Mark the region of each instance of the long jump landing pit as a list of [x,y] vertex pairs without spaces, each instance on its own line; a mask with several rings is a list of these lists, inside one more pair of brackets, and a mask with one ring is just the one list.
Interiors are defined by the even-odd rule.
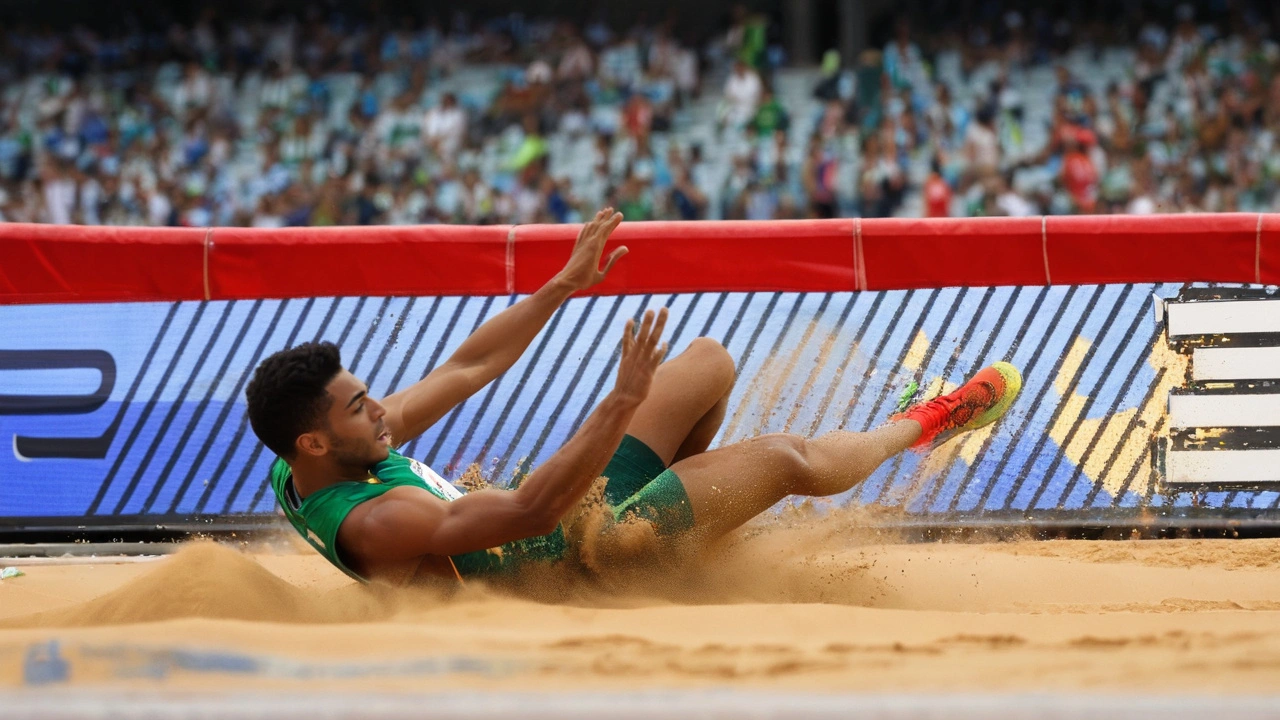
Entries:
[[456,593],[356,585],[313,554],[244,550],[200,541],[156,561],[25,565],[26,576],[0,581],[0,661],[5,717],[100,717],[113,701],[155,716],[180,716],[198,709],[224,717],[299,717],[323,696],[323,712],[415,716],[432,707],[449,716],[589,716],[615,698],[609,716],[671,715],[674,710],[732,717],[771,715],[832,716],[858,709],[880,717],[1115,716],[1146,711],[1179,718],[1207,710],[1263,717],[1280,682],[1280,540],[1053,541],[900,544],[863,528],[857,513],[838,511],[820,517],[772,517],[688,567],[655,577],[626,576],[510,591],[471,585]]

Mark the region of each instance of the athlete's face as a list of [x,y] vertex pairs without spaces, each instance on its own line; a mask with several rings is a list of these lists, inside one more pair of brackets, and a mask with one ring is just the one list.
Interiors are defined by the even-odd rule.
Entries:
[[344,368],[326,388],[333,401],[328,414],[328,427],[325,433],[330,452],[339,463],[351,466],[370,466],[388,458],[391,439],[384,421],[386,410],[379,402],[369,395],[367,386]]

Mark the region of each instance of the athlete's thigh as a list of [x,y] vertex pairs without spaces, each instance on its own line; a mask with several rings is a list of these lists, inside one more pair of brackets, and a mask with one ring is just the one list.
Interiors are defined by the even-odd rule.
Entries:
[[714,539],[742,525],[788,495],[791,476],[800,470],[799,464],[803,462],[802,439],[795,435],[773,434],[753,438],[683,459],[671,466],[670,470],[678,477],[688,498],[694,519],[694,533],[702,540]]
[[669,465],[694,426],[733,386],[733,364],[726,351],[713,340],[698,338],[680,355],[662,364],[656,372],[649,395],[637,410],[625,432],[642,441]]

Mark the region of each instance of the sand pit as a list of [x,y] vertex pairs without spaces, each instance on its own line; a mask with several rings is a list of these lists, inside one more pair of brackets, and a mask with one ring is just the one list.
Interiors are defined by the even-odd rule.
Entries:
[[416,692],[467,689],[526,691],[729,687],[789,691],[1089,691],[1160,693],[1272,693],[1280,688],[1280,540],[1036,541],[978,544],[904,544],[851,525],[856,519],[835,514],[823,518],[781,517],[755,527],[696,566],[664,573],[661,582],[641,574],[565,585],[563,578],[513,592],[472,585],[457,592],[358,586],[311,553],[255,552],[203,542],[153,562],[28,566],[24,577],[0,581],[0,678],[6,687],[187,690],[350,689]]

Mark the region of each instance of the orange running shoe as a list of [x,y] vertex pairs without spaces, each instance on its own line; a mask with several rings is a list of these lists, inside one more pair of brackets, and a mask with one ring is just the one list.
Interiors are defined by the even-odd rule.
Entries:
[[952,392],[918,404],[890,417],[890,421],[911,420],[918,421],[924,430],[912,448],[923,448],[942,444],[958,434],[983,427],[994,422],[1005,414],[1020,391],[1022,384],[1020,372],[1008,362],[998,362],[979,372],[965,384]]

